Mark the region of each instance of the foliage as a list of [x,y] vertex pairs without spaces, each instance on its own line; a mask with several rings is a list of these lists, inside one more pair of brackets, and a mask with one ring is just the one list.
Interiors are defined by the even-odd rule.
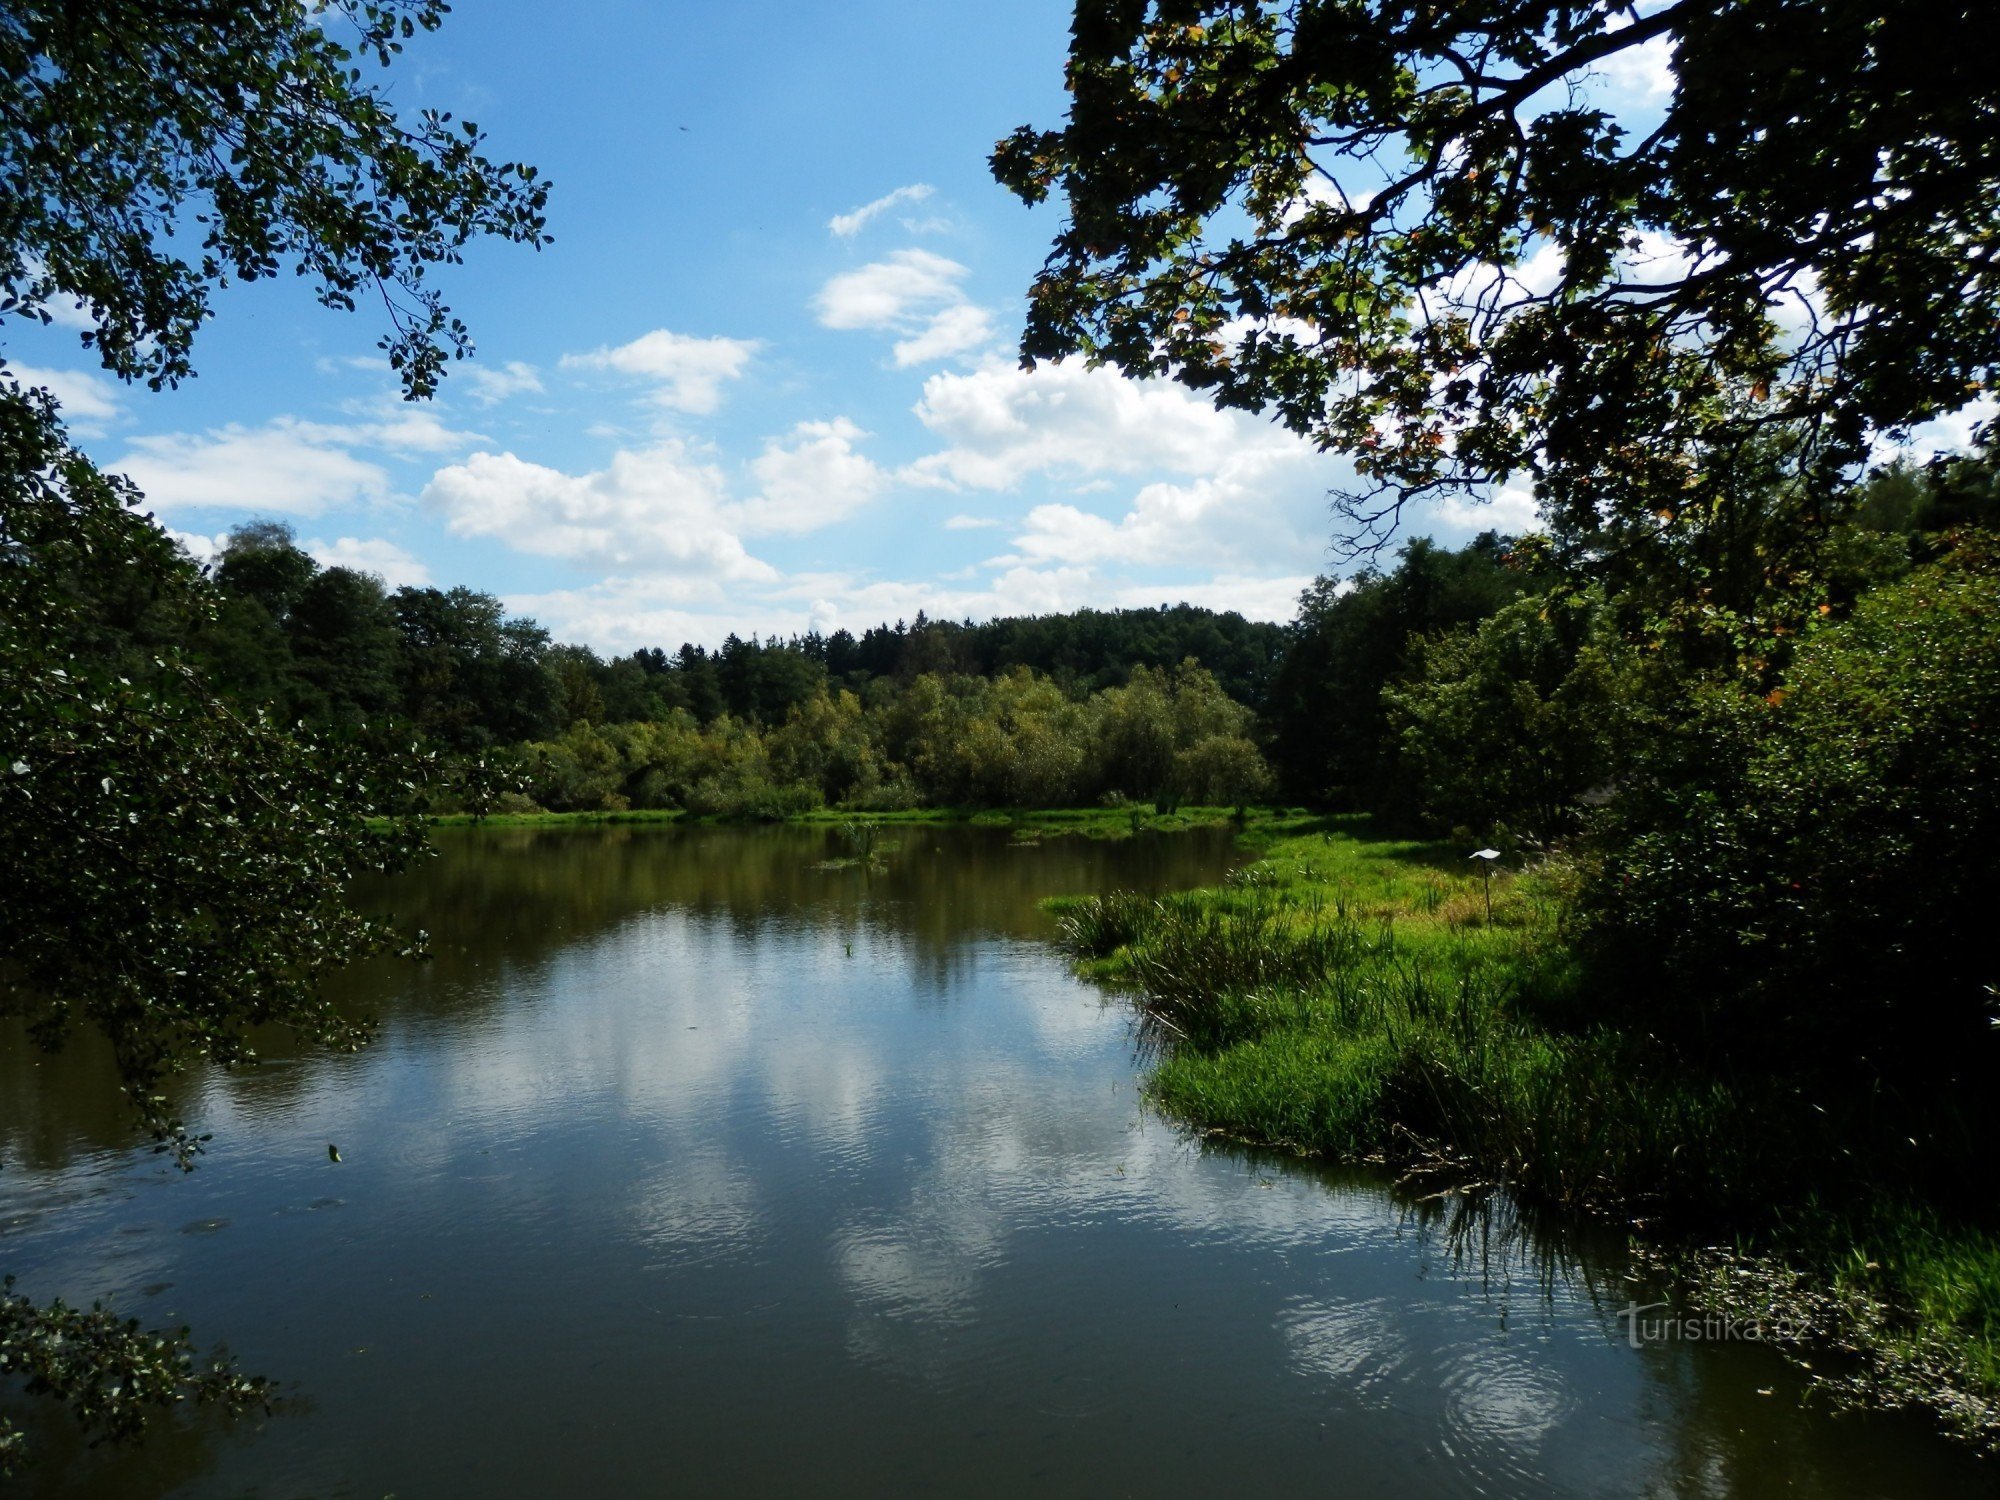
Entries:
[[411,396],[433,392],[447,356],[469,353],[470,337],[426,280],[431,267],[457,262],[468,241],[487,235],[540,246],[548,187],[529,166],[488,161],[477,126],[428,109],[405,122],[368,70],[386,66],[416,32],[436,30],[449,8],[442,0],[254,0],[155,7],[114,0],[82,4],[29,0],[9,5],[0,24],[0,101],[9,124],[0,147],[0,194],[7,206],[0,238],[0,315],[39,318],[81,302],[93,325],[83,338],[119,376],[167,386],[191,375],[190,348],[218,285],[273,276],[288,266],[315,281],[320,302],[351,311],[362,297],[383,302],[392,327],[380,342]]
[[[347,905],[354,876],[401,865],[417,851],[437,762],[369,718],[383,706],[390,626],[379,589],[359,575],[314,577],[279,531],[246,528],[221,561],[219,595],[137,505],[139,496],[70,447],[49,394],[21,389],[0,359],[0,853],[11,879],[0,921],[0,1007],[49,1047],[83,1023],[108,1037],[124,1087],[162,1144],[186,1167],[201,1144],[167,1115],[158,1085],[189,1060],[248,1061],[254,1028],[269,1025],[342,1046],[365,1032],[322,998],[315,981],[327,968],[404,941]],[[82,340],[116,376],[163,388],[192,374],[191,347],[219,286],[295,270],[334,308],[379,297],[391,326],[380,342],[407,395],[426,396],[471,340],[427,280],[481,235],[541,245],[546,188],[532,168],[488,161],[478,127],[427,110],[405,124],[370,74],[445,15],[444,0],[274,0],[158,6],[25,0],[0,16],[0,318],[83,319]],[[118,1438],[136,1432],[148,1408],[191,1394],[244,1406],[260,1388],[221,1371],[194,1373],[184,1341],[142,1334],[102,1312],[39,1311],[9,1293],[0,1309],[0,1362]],[[263,707],[284,686],[318,718],[368,723],[342,733],[283,728]],[[210,661],[252,687],[253,704],[220,697],[204,675]],[[538,643],[509,638],[509,667]],[[499,685],[510,697],[533,687],[518,674]]]
[[1672,975],[1672,1004],[1649,999],[1657,1024],[1699,1028],[1719,1046],[1835,1062],[1858,1035],[1870,1038],[1864,1054],[1839,1070],[1939,1084],[1954,1074],[1966,1100],[1983,1097],[1995,1066],[1988,986],[2000,979],[1982,924],[2000,868],[2000,740],[1988,727],[2000,721],[2000,575],[1991,538],[1967,539],[1955,553],[1865,595],[1846,621],[1831,620],[1805,639],[1780,685],[1764,696],[1727,681],[1697,688],[1685,726],[1662,740],[1615,811],[1598,874],[1586,893],[1602,958],[1652,994],[1647,976]]
[[[0,397],[0,790],[0,855],[12,877],[0,922],[0,1013],[23,1017],[42,1044],[54,1047],[80,1022],[110,1039],[125,1089],[155,1134],[186,1160],[200,1146],[164,1114],[157,1090],[164,1076],[197,1057],[232,1063],[251,1057],[250,1030],[268,1024],[344,1046],[362,1034],[316,993],[316,976],[361,954],[407,943],[348,907],[344,890],[356,874],[401,865],[422,846],[414,815],[371,831],[370,816],[422,812],[438,767],[425,753],[400,744],[391,755],[356,738],[293,731],[218,700],[179,650],[147,640],[148,625],[164,616],[200,621],[212,602],[197,573],[150,520],[133,512],[131,491],[67,446],[47,405],[17,393]],[[153,595],[127,626],[113,603],[140,577]]]
[[[83,1430],[117,1442],[137,1436],[153,1414],[190,1402],[219,1405],[238,1413],[269,1409],[271,1385],[261,1378],[242,1375],[219,1352],[199,1366],[186,1329],[174,1334],[142,1331],[136,1320],[120,1320],[100,1302],[85,1312],[57,1300],[44,1308],[13,1292],[11,1277],[0,1282],[0,1376],[22,1377],[28,1394],[52,1396],[67,1403]],[[25,1448],[21,1433],[0,1420],[0,1478],[9,1474]]]
[[[1495,6],[1456,0],[1418,7],[1354,0],[1078,0],[1066,78],[1071,108],[1060,131],[1017,130],[994,151],[995,176],[1030,203],[1059,194],[1067,216],[1031,298],[1022,354],[1031,362],[1081,353],[1134,374],[1170,374],[1228,406],[1268,410],[1384,487],[1347,500],[1348,521],[1364,541],[1384,537],[1410,495],[1483,487],[1525,473],[1557,534],[1586,538],[1710,501],[1733,483],[1727,456],[1773,425],[1792,429],[1795,475],[1809,503],[1863,457],[1869,435],[1960,408],[1993,378],[2000,352],[1994,243],[2000,214],[1991,126],[2000,87],[1983,64],[1986,16],[1954,0],[1880,6],[1849,0],[1635,6],[1611,0]],[[1642,129],[1598,105],[1587,82],[1595,70],[1638,64],[1670,48],[1675,88]]]
[[709,816],[782,816],[824,805],[879,811],[919,806],[1008,807],[1087,806],[1111,789],[1157,802],[1245,803],[1263,794],[1270,776],[1249,734],[1250,712],[1224,695],[1207,670],[1189,661],[1170,674],[1138,666],[1127,685],[1080,698],[1024,667],[988,678],[922,674],[900,689],[885,683],[870,707],[851,692],[818,689],[773,729],[723,713],[704,726],[685,710],[670,710],[655,722],[573,726],[560,737],[520,746],[523,786],[534,803],[555,811],[678,809]]
[[1543,843],[1577,826],[1585,793],[1608,794],[1641,740],[1644,693],[1637,652],[1620,637],[1601,594],[1586,591],[1529,596],[1508,605],[1477,625],[1415,641],[1407,681],[1384,689],[1384,700],[1395,740],[1398,800],[1434,828],[1467,827],[1488,836],[1503,828]]
[[1422,537],[1407,543],[1392,571],[1365,568],[1347,581],[1322,576],[1303,596],[1271,694],[1266,717],[1272,762],[1285,796],[1350,809],[1382,806],[1389,799],[1394,772],[1394,745],[1387,720],[1384,690],[1407,675],[1411,639],[1476,623],[1541,580],[1542,570],[1531,550],[1489,531],[1455,552]]
[[1949,1215],[1935,1207],[1939,1172],[1913,1173],[1937,1139],[1898,1159],[1879,1150],[1893,1096],[1869,1092],[1841,1112],[1791,1070],[1683,1054],[1664,1044],[1642,1006],[1625,1016],[1602,1002],[1602,982],[1573,963],[1557,869],[1502,871],[1491,922],[1460,848],[1388,840],[1364,818],[1339,818],[1304,826],[1253,819],[1251,837],[1271,839],[1262,860],[1219,888],[1154,898],[1119,892],[1051,902],[1065,943],[1093,974],[1133,988],[1159,1046],[1148,1091],[1159,1104],[1194,1127],[1298,1150],[1390,1163],[1468,1194],[1500,1182],[1526,1202],[1644,1211],[1654,1246],[1709,1245],[1720,1227],[1749,1252],[1693,1291],[1697,1305],[1768,1318],[1774,1306],[1860,1360],[1813,1361],[1815,1378],[1866,1384],[1863,1400],[1930,1405],[1990,1444],[2000,1388],[2000,1259],[1990,1229],[1990,1130],[1963,1139],[1942,1172],[1971,1173],[1970,1204]]
[[1607,1024],[1570,1029],[1545,1022],[1543,1013],[1566,1008],[1575,978],[1554,923],[1559,909],[1538,875],[1502,875],[1491,921],[1462,849],[1387,839],[1362,819],[1339,819],[1279,839],[1260,862],[1223,887],[1148,900],[1117,894],[1062,903],[1064,939],[1102,975],[1131,985],[1166,1043],[1150,1089],[1169,1110],[1197,1125],[1306,1151],[1420,1161],[1445,1153],[1537,1200],[1569,1205],[1713,1202],[1750,1184],[1737,1107],[1712,1081],[1638,1064],[1641,1048]]

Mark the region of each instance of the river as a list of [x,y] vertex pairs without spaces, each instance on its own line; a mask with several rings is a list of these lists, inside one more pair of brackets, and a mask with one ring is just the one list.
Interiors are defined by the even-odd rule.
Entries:
[[434,936],[430,963],[373,963],[340,978],[341,1001],[381,1015],[380,1039],[352,1057],[274,1052],[257,1070],[191,1076],[182,1108],[214,1141],[191,1176],[132,1141],[101,1053],[80,1046],[47,1060],[0,1035],[0,1262],[36,1298],[104,1296],[150,1325],[190,1325],[286,1392],[270,1419],[169,1423],[134,1450],[88,1450],[28,1401],[0,1398],[40,1454],[19,1489],[47,1496],[1085,1495],[1949,1497],[1992,1494],[1996,1475],[1909,1417],[1833,1415],[1768,1347],[1632,1331],[1620,1309],[1645,1298],[1614,1235],[1536,1235],[1496,1214],[1458,1215],[1373,1175],[1192,1141],[1142,1102],[1143,1046],[1127,1005],[1070,975],[1037,900],[1063,892],[1208,884],[1240,861],[1226,832],[1030,842],[978,827],[884,829],[879,866],[826,867],[848,851],[833,828],[635,828],[443,830],[437,860],[368,896]]

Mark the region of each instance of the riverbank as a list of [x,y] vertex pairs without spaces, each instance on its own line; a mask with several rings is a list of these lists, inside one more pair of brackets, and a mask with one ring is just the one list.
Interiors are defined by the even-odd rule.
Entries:
[[[2000,1237],[1837,1177],[1846,1147],[1781,1089],[1706,1075],[1665,1055],[1645,1037],[1594,1019],[1587,982],[1573,956],[1560,868],[1499,869],[1487,880],[1464,848],[1388,838],[1365,818],[1260,817],[1244,833],[1264,857],[1222,886],[1154,900],[1118,895],[1051,901],[1064,943],[1087,974],[1133,991],[1159,1048],[1149,1091],[1161,1109],[1203,1131],[1298,1151],[1436,1173],[1456,1191],[1501,1185],[1526,1203],[1631,1222],[1677,1273],[1692,1307],[1786,1328],[1803,1359],[1842,1350],[1837,1370],[1817,1371],[1841,1397],[1885,1405],[1924,1404],[1984,1446],[2000,1446]],[[1816,1180],[1795,1167],[1815,1153],[1831,1169]]]

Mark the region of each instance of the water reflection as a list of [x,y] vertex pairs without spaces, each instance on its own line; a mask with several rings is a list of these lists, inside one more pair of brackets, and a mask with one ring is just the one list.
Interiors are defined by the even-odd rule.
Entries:
[[1991,1477],[1907,1423],[1843,1421],[1799,1408],[1799,1386],[1758,1349],[1625,1347],[1616,1314],[1630,1293],[1619,1245],[1516,1221],[1502,1202],[1414,1201],[1373,1180],[1248,1151],[1198,1149],[1143,1108],[1127,1011],[1070,978],[1046,946],[1042,894],[1216,879],[1233,857],[1225,837],[1015,847],[999,831],[912,829],[881,873],[815,869],[840,848],[826,831],[641,829],[460,834],[419,878],[369,895],[437,934],[438,959],[423,969],[383,966],[347,976],[344,1001],[383,1013],[379,1044],[355,1058],[280,1058],[265,1072],[192,1079],[186,1103],[218,1148],[191,1180],[128,1147],[87,1052],[44,1065],[1,1045],[0,1255],[36,1295],[112,1293],[132,1313],[228,1339],[249,1365],[296,1381],[313,1406],[250,1429],[197,1422],[136,1454],[80,1455],[57,1434],[28,1489],[48,1494],[709,1492],[1206,1493],[1242,1489],[1430,1494],[1972,1494]]

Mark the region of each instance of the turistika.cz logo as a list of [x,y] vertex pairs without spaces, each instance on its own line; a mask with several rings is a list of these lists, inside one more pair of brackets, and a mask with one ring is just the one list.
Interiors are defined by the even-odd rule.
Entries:
[[1627,1344],[1635,1350],[1649,1344],[1676,1342],[1790,1342],[1795,1333],[1778,1321],[1759,1318],[1742,1318],[1711,1312],[1697,1316],[1678,1311],[1663,1301],[1646,1304],[1629,1304],[1617,1314],[1625,1326]]

